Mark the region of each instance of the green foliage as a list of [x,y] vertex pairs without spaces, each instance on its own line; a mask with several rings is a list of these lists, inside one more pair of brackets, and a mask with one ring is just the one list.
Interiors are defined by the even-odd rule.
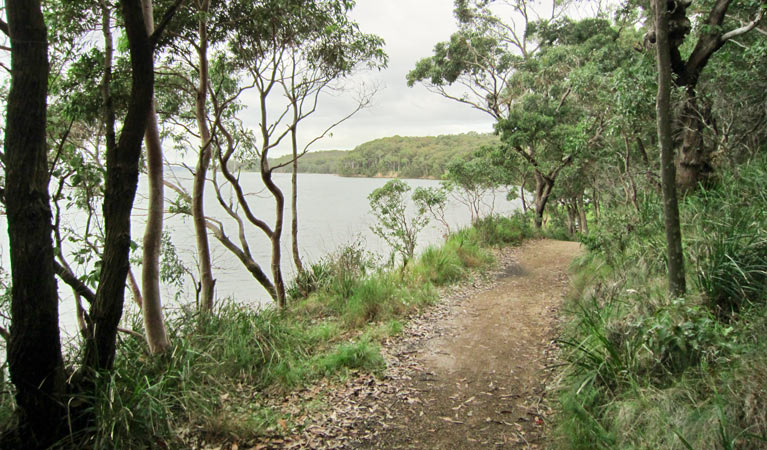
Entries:
[[418,234],[428,223],[427,210],[423,204],[418,205],[415,215],[411,217],[408,212],[408,206],[406,195],[411,189],[409,185],[398,179],[392,179],[380,188],[375,189],[368,197],[371,209],[376,219],[376,224],[371,227],[372,231],[387,242],[393,249],[403,257],[405,265],[414,255]]
[[767,298],[767,197],[762,182],[767,174],[762,160],[741,167],[737,176],[729,173],[724,174],[718,185],[710,189],[704,189],[686,199],[685,206],[690,218],[687,231],[691,236],[688,245],[691,255],[690,261],[695,267],[695,282],[705,296],[710,308],[718,313],[727,315],[753,303],[763,303]]
[[[324,151],[311,151],[302,156],[298,160],[298,173],[338,174],[340,169],[341,162],[347,157],[348,152],[339,150],[328,150]],[[269,163],[270,167],[284,166],[275,169],[275,172],[282,173],[290,173],[292,170],[292,155],[286,155],[281,157],[270,159]],[[251,165],[245,167],[246,170],[258,170],[258,168]]]
[[428,211],[432,218],[440,222],[445,228],[446,235],[450,233],[450,227],[445,215],[446,211],[448,191],[442,187],[437,188],[433,187],[417,187],[412,195],[412,199],[419,210],[424,210]]
[[346,153],[334,172],[344,176],[394,176],[402,178],[442,178],[447,168],[447,164],[453,159],[468,156],[481,147],[498,143],[498,138],[491,134],[480,134],[472,132],[463,134],[420,137],[406,137],[396,136],[378,139],[361,144],[353,150]]
[[464,276],[465,268],[463,262],[455,251],[454,247],[448,245],[439,248],[433,247],[427,248],[419,257],[417,263],[413,266],[412,271],[413,275],[417,278],[426,280],[437,286],[448,284],[456,281],[460,279]]
[[761,409],[767,402],[767,392],[761,385],[767,362],[763,357],[767,342],[767,311],[764,300],[765,277],[763,239],[766,228],[763,182],[767,162],[755,160],[733,172],[724,172],[717,184],[687,195],[681,204],[688,272],[694,275],[695,284],[684,298],[669,298],[665,288],[663,230],[658,199],[650,194],[634,209],[625,211],[615,208],[601,219],[598,229],[584,241],[592,251],[578,266],[575,299],[569,309],[571,320],[564,351],[569,362],[561,394],[560,432],[566,448],[763,448],[767,431],[767,419]]
[[517,245],[525,239],[532,237],[534,232],[530,224],[529,218],[521,213],[517,212],[509,218],[500,216],[490,216],[477,220],[474,225],[480,235],[480,240],[488,245],[499,246]]
[[469,208],[472,222],[480,219],[483,211],[483,200],[486,194],[494,191],[505,185],[510,184],[510,179],[503,168],[493,163],[491,159],[487,157],[494,149],[486,147],[477,151],[468,157],[454,159],[448,164],[444,183],[444,189],[452,194],[458,200]]

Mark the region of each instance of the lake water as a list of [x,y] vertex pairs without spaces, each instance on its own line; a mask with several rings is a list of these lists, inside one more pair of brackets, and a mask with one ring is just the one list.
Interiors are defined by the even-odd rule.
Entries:
[[[333,175],[311,174],[300,174],[298,199],[299,221],[299,246],[304,263],[314,262],[344,245],[359,241],[371,252],[386,259],[391,252],[386,243],[372,233],[370,227],[374,221],[367,198],[373,190],[384,185],[387,180],[378,178],[346,178]],[[271,302],[268,294],[236,258],[214,238],[210,236],[216,286],[216,298],[232,297],[238,301],[261,305]],[[169,231],[180,258],[189,269],[196,274],[195,241],[191,218],[178,215],[172,216],[166,215],[164,226]],[[254,214],[272,224],[275,216],[273,198],[263,188],[258,173],[243,173],[240,178]],[[289,210],[290,174],[275,174],[275,180],[287,197],[283,238],[282,265],[286,283],[295,272],[290,251],[290,219]],[[254,227],[249,227],[247,234],[254,258],[269,274],[270,244],[264,234]],[[206,188],[205,206],[207,215],[222,221],[229,236],[236,241],[237,228],[216,199],[211,185]],[[135,204],[132,225],[132,234],[138,242],[143,234],[146,214],[146,179],[142,176]],[[67,286],[59,280],[61,322],[67,333],[75,332],[74,302]],[[194,302],[194,289],[187,277],[184,287],[164,286],[164,302],[168,308],[178,307],[178,302]],[[451,198],[446,215],[452,229],[468,225],[471,221],[468,207]],[[439,223],[433,220],[419,236],[418,249],[441,242],[445,231]],[[521,206],[518,201],[507,202],[504,193],[498,193],[494,198],[486,197],[487,213],[494,200],[494,212],[507,215]],[[165,171],[167,176],[191,191],[191,174],[179,168]],[[9,271],[7,233],[2,233],[2,267]],[[413,188],[440,185],[436,180],[404,180]],[[73,227],[82,226],[84,215],[75,214],[66,221]],[[0,220],[0,228],[7,229],[4,215]],[[140,267],[134,267],[134,272],[140,281]],[[174,192],[166,188],[166,196],[170,198]]]

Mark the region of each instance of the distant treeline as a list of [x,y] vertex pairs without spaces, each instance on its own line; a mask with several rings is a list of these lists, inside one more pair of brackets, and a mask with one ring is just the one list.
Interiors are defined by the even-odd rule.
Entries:
[[[343,176],[363,176],[367,177],[384,176],[407,178],[442,178],[448,163],[454,158],[467,156],[483,146],[496,144],[499,138],[495,135],[470,132],[465,134],[418,137],[408,137],[396,136],[378,139],[364,143],[350,151],[324,151],[310,152],[299,159],[299,173],[320,173],[339,174]],[[290,161],[290,155],[269,161],[272,166]],[[292,169],[288,166],[276,170],[280,172],[288,172]]]

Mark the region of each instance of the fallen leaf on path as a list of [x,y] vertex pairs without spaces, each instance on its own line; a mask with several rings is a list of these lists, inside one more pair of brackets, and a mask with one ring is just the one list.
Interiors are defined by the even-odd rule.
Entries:
[[442,420],[455,424],[464,424],[464,422],[450,418],[451,417],[441,417]]

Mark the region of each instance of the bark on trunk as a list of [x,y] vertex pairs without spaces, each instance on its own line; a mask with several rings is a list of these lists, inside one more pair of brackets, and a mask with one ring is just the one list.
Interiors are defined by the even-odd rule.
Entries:
[[281,191],[272,180],[271,173],[268,169],[266,152],[264,152],[262,159],[262,180],[267,188],[275,198],[275,224],[271,238],[272,253],[271,266],[272,277],[278,304],[280,308],[284,308],[286,304],[285,289],[284,282],[281,270],[281,236],[283,227],[284,213],[284,197]]
[[291,226],[292,248],[292,253],[295,266],[298,274],[305,272],[300,257],[298,242],[298,211],[297,207],[298,173],[298,160],[297,137],[297,131],[295,125],[298,120],[297,106],[294,103],[294,125],[291,131],[291,137],[293,154],[292,171],[292,176],[291,180],[292,184],[291,199]]
[[535,229],[541,229],[543,224],[543,214],[554,184],[553,180],[536,170],[534,173],[534,177],[536,182],[536,189],[534,203],[535,201]]
[[522,182],[519,188],[521,201],[522,203],[523,214],[527,213],[528,208],[525,196],[525,188],[527,181],[527,174],[522,178]]
[[687,91],[687,98],[680,117],[680,126],[682,130],[681,144],[679,154],[677,180],[677,185],[684,191],[695,190],[700,183],[705,183],[713,172],[711,157],[713,150],[706,145],[703,135],[705,127],[704,116],[700,110],[694,89],[690,87]]
[[574,199],[570,199],[562,202],[564,205],[567,213],[567,217],[568,235],[575,235],[577,231],[576,224],[577,211]]
[[10,339],[7,350],[10,376],[16,388],[16,400],[20,414],[19,433],[22,443],[31,448],[45,448],[54,443],[65,429],[64,412],[65,381],[58,325],[58,301],[54,265],[46,138],[46,107],[49,67],[47,49],[47,33],[39,0],[8,0],[6,4],[11,47],[11,85],[8,98],[5,130],[6,202],[12,278],[11,319]]
[[152,46],[146,31],[140,0],[122,0],[122,7],[131,58],[132,78],[130,102],[116,148],[107,151],[107,171],[103,211],[104,215],[105,237],[100,280],[91,314],[94,325],[94,336],[86,341],[84,356],[84,367],[94,370],[110,370],[114,361],[117,326],[122,314],[127,273],[129,268],[130,234],[130,216],[138,180],[138,164],[141,151],[141,142],[144,135],[152,100],[154,79]]
[[671,63],[668,39],[668,15],[667,2],[663,0],[654,0],[657,46],[658,90],[656,106],[657,118],[657,127],[661,153],[662,190],[663,190],[669,285],[669,290],[672,296],[682,296],[685,292],[685,279],[679,216],[677,199],[674,154],[672,139],[670,109]]
[[587,217],[584,198],[584,194],[582,192],[578,198],[577,203],[579,214],[579,218],[580,230],[581,234],[587,235],[589,233]]
[[199,83],[196,95],[196,118],[200,132],[201,146],[194,176],[192,200],[192,211],[196,240],[199,264],[201,291],[199,308],[204,311],[212,311],[214,303],[214,290],[215,280],[213,279],[210,249],[204,211],[204,193],[206,178],[212,155],[211,136],[208,125],[207,108],[207,90],[209,82],[209,68],[207,52],[208,47],[207,24],[207,14],[209,7],[209,0],[204,0],[200,6],[199,33],[198,57],[199,61]]
[[[142,279],[142,310],[147,343],[152,354],[164,353],[170,346],[164,323],[160,290],[160,256],[162,236],[164,204],[163,161],[157,113],[152,99],[145,135],[145,141],[147,158],[149,198],[147,222],[143,238]],[[154,29],[152,0],[142,0],[143,14],[146,26],[146,31],[150,36]]]

